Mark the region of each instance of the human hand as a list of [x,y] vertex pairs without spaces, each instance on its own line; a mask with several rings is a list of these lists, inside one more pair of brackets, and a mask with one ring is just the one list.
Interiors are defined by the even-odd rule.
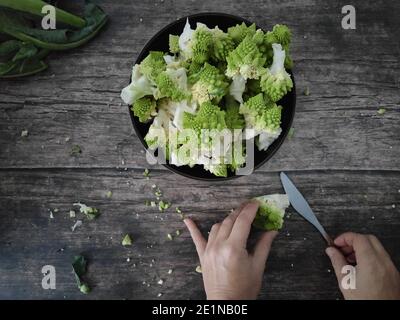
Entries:
[[[378,239],[372,235],[365,235],[349,232],[341,235],[334,240],[335,247],[327,247],[326,252],[330,258],[338,280],[340,289],[345,299],[360,299],[365,300],[369,299],[373,300],[384,299],[400,299],[400,275],[388,254]],[[344,289],[341,284],[341,279],[346,275],[341,273],[343,266],[355,263],[356,289]]]
[[194,222],[189,219],[185,219],[184,221],[189,230],[196,247],[197,252],[199,256],[207,299],[231,299],[235,300],[244,299],[256,299],[261,288],[263,273],[272,242],[277,234],[276,231],[265,232],[258,241],[252,253],[249,253],[246,247],[252,223],[255,217],[258,207],[258,202],[252,201],[241,206],[226,217],[223,222],[213,225],[209,234],[208,241],[204,238]]

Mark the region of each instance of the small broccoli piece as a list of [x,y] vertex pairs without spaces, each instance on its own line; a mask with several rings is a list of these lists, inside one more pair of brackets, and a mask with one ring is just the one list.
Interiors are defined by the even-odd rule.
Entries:
[[265,72],[261,78],[261,87],[262,91],[266,93],[269,98],[273,101],[278,101],[293,87],[293,83],[291,78],[284,68],[285,52],[280,44],[272,44],[274,54],[272,66],[269,68],[267,68]]
[[240,107],[239,112],[244,115],[246,122],[246,128],[250,129],[254,129],[254,136],[247,136],[247,138],[251,138],[256,135],[262,132],[274,133],[274,134],[281,130],[280,128],[282,107],[277,105],[273,102],[264,100],[263,94],[259,94],[249,99],[243,104]]
[[193,34],[192,53],[193,54],[192,59],[194,62],[202,64],[208,60],[210,54],[210,50],[212,47],[213,42],[213,38],[211,33],[209,29],[204,25],[198,24],[197,28]]
[[164,53],[160,51],[150,51],[149,55],[141,62],[140,67],[142,74],[144,74],[147,78],[153,82],[156,82],[156,79],[159,74],[166,69],[166,63],[164,59]]
[[80,212],[84,214],[89,220],[92,220],[98,217],[99,213],[98,209],[97,209],[93,207],[88,207],[87,205],[77,202],[79,203],[74,203],[73,206],[79,206]]
[[225,61],[229,53],[234,50],[235,46],[235,44],[231,37],[226,33],[222,31],[217,27],[213,29],[212,28],[213,44],[211,52],[211,58],[215,60],[216,61]]
[[146,76],[142,74],[140,65],[135,65],[132,70],[131,83],[121,91],[121,97],[125,104],[131,105],[137,100],[147,95],[155,95],[157,90],[157,89]]
[[201,103],[198,113],[195,115],[185,112],[184,114],[183,125],[184,129],[194,129],[199,135],[201,129],[216,129],[221,130],[227,127],[225,121],[225,112],[221,110],[218,106],[214,105],[210,102],[206,102],[202,104]]
[[266,61],[266,57],[262,53],[254,42],[253,42],[251,37],[246,37],[238,46],[236,49],[229,53],[227,59],[227,68],[226,75],[231,78],[237,75],[241,75],[245,79],[258,79],[263,73],[265,69],[263,67]]
[[132,244],[132,240],[129,234],[126,234],[123,238],[121,244],[124,246],[131,246]]
[[191,88],[192,94],[194,100],[201,104],[207,101],[212,101],[219,102],[226,93],[228,88],[228,83],[224,75],[215,67],[207,63],[205,63],[202,69],[196,74],[197,80]]
[[271,63],[273,55],[272,44],[275,43],[281,44],[283,49],[285,50],[285,60],[284,64],[286,69],[292,69],[293,65],[293,61],[290,57],[289,50],[291,39],[291,32],[289,28],[285,25],[280,25],[278,24],[273,27],[273,30],[266,33],[265,36],[265,45],[268,49],[266,53],[268,57],[268,61]]
[[187,76],[188,74],[188,81],[192,86],[199,78],[200,72],[202,69],[204,65],[195,62],[191,62],[188,68]]
[[179,69],[168,69],[165,71],[158,74],[155,81],[161,97],[166,97],[170,98],[174,101],[181,101],[189,98],[191,96],[187,90],[187,80],[186,71],[183,67]]
[[254,23],[248,27],[247,26],[244,22],[240,25],[238,23],[238,25],[228,28],[228,34],[234,42],[237,45],[243,41],[247,36],[253,36],[256,31],[256,26]]
[[153,150],[157,149],[158,147],[162,148],[166,148],[168,139],[168,134],[170,119],[166,111],[161,109],[154,118],[153,122],[150,127],[148,132],[144,138],[149,148]]
[[205,163],[204,168],[209,171],[216,176],[223,177],[227,177],[228,171],[228,167],[226,164],[208,165],[206,165]]
[[253,223],[255,227],[265,230],[278,230],[282,228],[285,211],[289,206],[289,201],[287,195],[277,194],[272,194],[274,195],[269,195],[255,198],[255,200],[259,202],[259,208]]
[[150,116],[154,116],[156,111],[156,103],[153,99],[145,97],[135,101],[135,102],[131,108],[132,112],[133,111],[134,115],[138,117],[140,122],[145,122],[152,118]]
[[286,46],[290,44],[292,35],[290,29],[285,25],[277,24],[273,27],[272,31],[268,31],[266,35],[270,43],[278,43],[282,45],[282,46]]
[[179,52],[179,36],[170,34],[169,37],[169,48],[170,52],[175,54]]
[[245,125],[245,122],[243,117],[244,116],[239,113],[239,104],[231,98],[229,96],[225,98],[226,109],[225,112],[225,121],[228,129],[243,129]]

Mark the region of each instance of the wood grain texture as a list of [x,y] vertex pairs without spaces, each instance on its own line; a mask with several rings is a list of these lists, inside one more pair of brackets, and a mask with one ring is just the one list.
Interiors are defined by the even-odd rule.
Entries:
[[[163,293],[162,298],[195,299],[204,297],[200,275],[194,271],[199,261],[189,235],[174,208],[178,205],[183,212],[197,221],[205,234],[213,223],[220,220],[243,200],[270,192],[283,192],[277,174],[260,172],[238,180],[211,185],[207,183],[189,180],[164,171],[152,171],[150,180],[143,179],[141,170],[85,169],[55,169],[50,171],[38,169],[34,170],[9,170],[1,172],[0,208],[7,208],[8,212],[3,212],[0,228],[0,253],[3,258],[0,263],[0,298],[64,298],[79,299],[83,298],[98,299],[105,298],[156,299],[158,293]],[[396,172],[294,172],[289,174],[308,200],[321,222],[332,235],[348,230],[377,234],[398,264],[400,257],[396,252],[400,243],[398,209],[391,205],[399,202],[400,173]],[[290,209],[286,223],[275,243],[268,262],[268,269],[260,298],[279,299],[325,298],[332,299],[339,297],[328,260],[324,253],[324,242],[317,232]],[[90,259],[87,280],[94,289],[90,295],[84,297],[76,288],[70,265],[73,256],[82,252]],[[100,209],[101,215],[96,221],[83,220],[83,225],[72,232],[70,228],[79,217],[71,219],[68,214],[77,200]],[[57,290],[46,291],[41,288],[40,268],[45,264],[55,265],[57,272]],[[164,198],[174,205],[164,213],[145,205],[145,200],[155,200],[151,187],[155,183],[164,193]],[[127,232],[135,241],[131,248],[124,248],[120,242]],[[178,229],[183,233],[171,241],[167,239],[167,233],[173,234]],[[105,195],[108,190],[113,191],[112,199],[107,199]],[[59,209],[51,220],[49,210]],[[162,287],[156,283],[160,278],[164,280]],[[258,233],[252,233],[253,241]],[[173,268],[173,274],[166,273]]]
[[[351,1],[357,10],[357,30],[341,30],[341,2],[312,0],[276,1],[253,0],[191,1],[183,0],[145,1],[100,1],[111,19],[106,29],[86,46],[69,52],[53,53],[49,60],[50,68],[39,75],[17,80],[0,82],[0,298],[137,299],[157,299],[157,294],[162,293],[162,298],[194,299],[204,297],[200,275],[194,271],[198,262],[194,247],[178,216],[171,211],[162,214],[143,204],[152,198],[151,186],[154,182],[164,191],[165,197],[199,222],[204,231],[242,201],[254,196],[282,191],[277,172],[286,170],[304,195],[332,236],[346,230],[374,233],[380,237],[395,261],[400,264],[400,191],[400,120],[400,50],[398,38],[400,5],[398,1]],[[142,147],[134,133],[126,107],[122,105],[119,96],[121,88],[127,85],[132,64],[144,44],[161,28],[178,17],[203,11],[217,11],[240,15],[267,29],[276,23],[287,23],[293,31],[292,55],[295,62],[294,73],[298,89],[294,137],[285,142],[273,158],[253,175],[228,182],[212,184],[190,180],[170,173],[160,166],[152,167],[150,181],[143,178],[143,168],[148,167]],[[272,251],[260,299],[340,298],[334,277],[323,251],[324,244],[313,228],[292,212]],[[76,288],[70,266],[72,256],[82,252],[90,259],[87,280],[94,290],[85,297]],[[77,200],[99,208],[102,214],[97,221],[86,222],[73,233],[70,229],[74,222],[67,214]],[[47,291],[41,289],[41,266],[52,263],[57,269],[57,290]],[[135,239],[132,248],[123,248],[119,243],[126,232]],[[82,154],[76,158],[68,154],[75,143],[81,146]],[[172,241],[167,241],[166,234],[181,229],[183,234]],[[49,209],[59,208],[54,219],[49,219]],[[22,129],[29,129],[28,137],[20,137]],[[376,114],[380,106],[387,109],[384,115]],[[105,197],[107,190],[114,191],[111,200]],[[311,91],[309,97],[301,94],[306,87]],[[157,285],[158,278],[164,279],[164,286]],[[172,275],[166,273],[171,267]]]

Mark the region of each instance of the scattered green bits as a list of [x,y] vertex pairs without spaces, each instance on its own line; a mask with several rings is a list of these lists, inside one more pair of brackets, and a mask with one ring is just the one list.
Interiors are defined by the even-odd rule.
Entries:
[[160,189],[158,187],[154,193],[155,196],[157,197],[161,197],[162,195],[162,193]]
[[91,289],[89,287],[86,283],[81,283],[80,287],[79,285],[79,289],[82,293],[86,294],[90,293]]
[[288,139],[291,139],[293,137],[294,133],[294,129],[292,126],[289,130],[288,135]]
[[172,241],[173,239],[172,235],[169,233],[167,235],[168,240]]
[[72,156],[77,156],[82,153],[81,147],[78,145],[74,145],[71,147],[70,154]]
[[303,93],[305,96],[309,96],[310,94],[309,87],[308,86],[304,89]]
[[377,113],[380,115],[382,115],[386,113],[386,109],[382,107],[378,109]]
[[146,206],[150,206],[150,201],[148,200],[146,200],[145,203]]
[[99,210],[93,207],[89,207],[86,205],[78,202],[73,204],[75,206],[79,206],[80,208],[80,212],[84,214],[89,220],[92,220],[96,218],[100,215]]
[[69,213],[70,218],[75,218],[76,216],[76,214],[74,210],[70,210]]
[[181,234],[180,230],[176,230],[175,232],[176,236],[180,236]]
[[180,214],[182,213],[181,209],[178,207],[176,207],[176,212]]
[[125,246],[131,246],[132,244],[132,240],[130,236],[128,235],[130,234],[126,234],[122,240],[122,245]]
[[107,198],[111,198],[113,194],[112,191],[107,191],[106,196]]
[[159,210],[160,211],[162,212],[170,207],[172,205],[168,202],[166,202],[162,200],[160,200],[158,204]]
[[202,273],[202,270],[200,265],[198,265],[195,270],[197,273]]
[[156,202],[155,201],[151,201],[150,203],[151,207],[156,207]]
[[148,179],[150,175],[150,172],[146,167],[143,173],[143,176],[147,178]]

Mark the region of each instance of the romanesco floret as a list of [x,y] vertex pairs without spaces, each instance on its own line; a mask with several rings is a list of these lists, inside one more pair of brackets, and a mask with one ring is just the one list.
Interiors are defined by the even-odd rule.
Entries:
[[211,57],[216,61],[225,61],[229,53],[234,50],[235,46],[235,44],[229,35],[220,30],[217,26],[216,28],[215,28],[211,30],[213,38],[213,44],[211,52]]
[[213,43],[213,38],[211,33],[209,29],[204,25],[198,24],[196,29],[193,35],[192,52],[192,59],[194,62],[202,64],[208,60]]
[[184,113],[183,125],[185,129],[192,129],[196,130],[200,134],[200,129],[216,129],[221,130],[227,127],[225,121],[225,112],[223,111],[217,106],[208,101],[209,102],[202,103],[196,115],[188,113]]
[[140,122],[145,122],[152,118],[151,117],[156,115],[156,103],[153,98],[144,97],[134,102],[134,103],[131,108],[131,109],[134,113],[134,115],[138,117]]
[[238,25],[228,28],[228,34],[234,42],[237,45],[243,41],[247,36],[252,36],[256,31],[256,26],[254,23],[248,27],[244,22],[242,24]]
[[216,176],[223,177],[227,177],[228,171],[228,167],[226,164],[206,165],[205,163],[204,168],[209,171]]
[[149,79],[154,82],[155,82],[158,75],[158,74],[166,69],[166,63],[164,59],[164,53],[160,51],[150,51],[149,55],[141,62],[140,66],[142,74],[143,74]]
[[219,102],[226,93],[228,88],[228,83],[224,75],[215,67],[207,63],[205,63],[201,70],[194,76],[197,80],[194,84],[191,89],[192,94],[192,98],[200,104],[201,104],[207,101],[212,101]]
[[272,61],[273,54],[272,45],[274,43],[278,43],[282,45],[282,47],[285,51],[285,62],[284,64],[286,69],[292,69],[293,65],[293,61],[290,57],[289,50],[291,39],[291,32],[289,28],[285,25],[280,25],[278,24],[273,27],[273,30],[266,33],[265,36],[265,47],[269,49],[266,52],[268,62]]
[[285,52],[280,44],[272,44],[274,54],[272,66],[266,69],[265,73],[261,76],[261,88],[267,95],[272,101],[277,101],[281,99],[293,86],[293,82],[290,76],[284,68]]
[[289,202],[288,198],[286,194],[273,194],[255,198],[255,200],[259,202],[259,208],[253,223],[255,227],[265,230],[278,230],[282,228],[285,211],[289,206]]
[[272,44],[273,43],[278,43],[282,45],[283,46],[289,45],[291,41],[291,32],[289,28],[285,25],[277,24],[273,27],[272,31],[267,32],[266,37],[268,42]]
[[200,64],[198,63],[192,62],[189,66],[187,74],[188,76],[188,82],[193,85],[199,78],[200,72],[202,69],[204,64]]
[[245,122],[242,114],[239,113],[239,104],[230,97],[228,95],[225,99],[225,103],[226,107],[225,112],[225,122],[228,129],[243,129],[245,126]]
[[183,67],[178,69],[168,69],[158,74],[155,80],[158,89],[161,97],[166,97],[170,98],[174,101],[181,101],[189,98],[190,94],[187,88],[187,80],[186,71]]
[[179,53],[179,36],[170,34],[169,37],[169,51],[174,54]]
[[248,36],[239,44],[237,48],[230,53],[227,58],[227,68],[226,75],[231,78],[237,75],[241,75],[245,79],[258,79],[265,70],[263,67],[266,61],[266,58],[259,49],[250,36]]
[[129,105],[133,104],[134,102],[143,97],[149,95],[156,95],[157,89],[146,76],[142,74],[140,65],[136,64],[132,70],[131,83],[121,91],[121,97],[124,102]]
[[281,115],[282,107],[278,106],[274,103],[270,101],[266,101],[261,93],[249,99],[243,104],[239,108],[240,113],[244,115],[246,122],[246,128],[250,129],[254,129],[254,135],[249,135],[245,138],[251,138],[256,135],[264,131],[271,132],[275,132],[280,129]]

